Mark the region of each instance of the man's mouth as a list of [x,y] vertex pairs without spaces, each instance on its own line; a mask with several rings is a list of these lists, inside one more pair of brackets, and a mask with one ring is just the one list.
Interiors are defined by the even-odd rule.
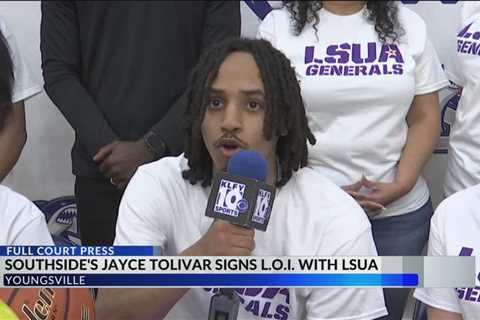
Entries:
[[233,156],[234,154],[242,149],[242,146],[240,142],[235,139],[227,138],[223,138],[225,139],[221,139],[218,143],[218,146],[221,152],[225,157],[229,158]]

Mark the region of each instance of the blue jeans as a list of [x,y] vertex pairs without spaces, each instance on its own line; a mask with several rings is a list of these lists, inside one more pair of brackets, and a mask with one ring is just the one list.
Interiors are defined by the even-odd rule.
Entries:
[[[430,224],[430,220],[433,213],[433,207],[430,198],[423,206],[416,210],[402,215],[384,218],[383,219],[371,220],[372,231],[378,254],[382,256],[410,256],[421,255],[423,249],[428,239]],[[391,288],[386,288],[384,291],[386,305],[389,315],[381,318],[383,320],[401,320],[408,296],[409,289]]]

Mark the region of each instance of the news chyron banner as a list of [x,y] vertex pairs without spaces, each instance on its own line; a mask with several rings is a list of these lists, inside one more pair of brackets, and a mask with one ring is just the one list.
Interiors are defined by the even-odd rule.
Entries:
[[274,256],[229,257],[225,256],[207,257],[161,256],[161,248],[148,246],[85,247],[75,246],[68,247],[54,246],[2,246],[0,250],[0,265],[1,287],[190,287],[306,287],[475,287],[475,259],[480,260],[479,257],[382,257],[370,256],[366,257]]

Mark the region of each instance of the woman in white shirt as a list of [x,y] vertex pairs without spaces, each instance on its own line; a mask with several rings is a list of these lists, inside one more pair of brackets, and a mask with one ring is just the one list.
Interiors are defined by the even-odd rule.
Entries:
[[11,170],[17,161],[26,142],[27,136],[25,122],[24,100],[40,92],[41,90],[41,84],[34,80],[32,75],[25,61],[17,48],[15,39],[13,33],[9,30],[4,21],[0,17],[0,115],[3,125],[0,135],[0,183]]
[[[258,36],[268,40],[290,58],[299,78],[310,126],[318,142],[309,151],[309,165],[344,188],[360,204],[371,219],[373,233],[379,255],[419,255],[428,237],[429,220],[433,212],[426,183],[421,176],[421,171],[431,155],[439,135],[439,111],[437,91],[448,84],[434,49],[427,37],[425,22],[412,11],[392,1],[295,1],[285,3],[283,8],[270,12],[259,27]],[[408,290],[389,289],[384,292],[390,319],[401,319]]]

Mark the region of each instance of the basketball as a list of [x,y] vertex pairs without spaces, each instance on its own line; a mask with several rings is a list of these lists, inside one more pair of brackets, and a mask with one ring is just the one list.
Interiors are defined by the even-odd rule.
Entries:
[[15,314],[9,307],[9,306],[4,303],[4,302],[0,300],[0,319],[5,320],[18,320],[18,318]]
[[10,307],[4,311],[0,304],[0,319],[17,319],[13,317],[9,318],[5,316],[9,310],[21,320],[35,320],[39,319],[52,320],[56,319],[89,320],[94,320],[94,302],[92,294],[90,290],[86,288],[13,288],[11,289],[0,289],[0,299]]

